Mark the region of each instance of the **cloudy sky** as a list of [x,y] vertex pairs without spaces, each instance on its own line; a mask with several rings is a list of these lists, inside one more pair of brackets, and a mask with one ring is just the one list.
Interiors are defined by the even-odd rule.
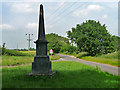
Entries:
[[108,32],[113,35],[117,35],[118,36],[118,0],[112,1],[111,0],[104,2],[99,1],[101,0],[93,1],[84,0],[84,2],[80,0],[72,0],[68,2],[63,0],[58,2],[54,1],[56,0],[50,2],[46,1],[47,2],[37,1],[32,1],[24,0],[20,2],[14,1],[16,0],[9,1],[5,0],[4,2],[0,2],[0,12],[3,14],[0,14],[0,22],[1,20],[0,27],[0,37],[2,34],[2,37],[0,39],[2,41],[0,44],[1,46],[5,41],[7,49],[8,48],[13,49],[18,47],[19,48],[28,48],[28,43],[27,38],[29,37],[25,35],[26,33],[29,34],[33,34],[33,36],[31,36],[32,41],[31,42],[31,47],[34,48],[35,48],[35,46],[34,41],[37,40],[38,26],[38,20],[40,4],[43,4],[44,8],[45,26],[45,30],[46,34],[53,33],[57,33],[57,34],[62,36],[67,37],[66,31],[71,30],[72,27],[76,27],[76,24],[80,24],[85,21],[91,19],[89,20],[93,20],[100,21],[101,25],[106,24]]

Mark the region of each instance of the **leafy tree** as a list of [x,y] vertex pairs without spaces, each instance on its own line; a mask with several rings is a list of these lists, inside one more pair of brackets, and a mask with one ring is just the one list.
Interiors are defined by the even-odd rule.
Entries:
[[119,46],[118,42],[120,41],[117,40],[120,40],[120,37],[113,35],[112,38],[112,42],[114,45],[115,52],[116,51],[118,51],[118,44]]
[[6,50],[5,45],[5,43],[3,43],[2,48],[2,55],[4,55]]
[[101,25],[99,21],[97,22],[93,20],[89,20],[87,21],[82,23],[81,25],[77,24],[76,28],[72,28],[72,31],[67,31],[68,38],[72,41],[76,43],[78,48],[82,51],[86,51],[87,52],[92,56],[101,54],[105,54],[113,52],[116,50],[114,45],[112,41],[113,41],[113,39],[111,35],[107,32],[105,24],[103,25]]
[[50,50],[52,48],[55,53],[58,53],[62,47],[63,47],[67,44],[69,44],[69,39],[66,38],[61,36],[58,36],[58,34],[52,33],[51,34],[47,34],[46,36],[46,40],[49,42],[48,45],[48,50]]
[[60,49],[60,52],[68,53],[72,54],[70,53],[77,53],[78,49],[77,51],[77,47],[73,46],[72,47],[69,43],[69,45],[66,45]]

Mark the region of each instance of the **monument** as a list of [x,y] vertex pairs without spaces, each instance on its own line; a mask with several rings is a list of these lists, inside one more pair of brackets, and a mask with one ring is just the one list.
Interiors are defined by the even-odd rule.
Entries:
[[34,58],[34,62],[32,64],[32,72],[27,75],[51,75],[55,73],[55,71],[52,71],[51,68],[51,61],[49,61],[49,56],[47,54],[47,45],[48,43],[46,39],[45,38],[45,34],[44,21],[43,6],[41,3],[40,8],[39,22],[38,35],[38,39],[39,40],[35,41],[36,45],[36,56]]

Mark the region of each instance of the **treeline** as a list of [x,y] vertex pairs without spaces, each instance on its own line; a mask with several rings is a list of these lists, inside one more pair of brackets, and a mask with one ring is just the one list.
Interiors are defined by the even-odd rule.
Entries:
[[52,48],[55,53],[59,53],[63,47],[70,45],[69,40],[70,39],[57,35],[59,34],[52,33],[50,34],[46,34],[46,40],[49,42],[47,46],[48,47],[48,51]]
[[20,51],[14,50],[6,49],[5,44],[4,42],[1,48],[0,46],[0,55],[4,55],[15,56],[35,56],[32,54],[24,53],[18,52]]

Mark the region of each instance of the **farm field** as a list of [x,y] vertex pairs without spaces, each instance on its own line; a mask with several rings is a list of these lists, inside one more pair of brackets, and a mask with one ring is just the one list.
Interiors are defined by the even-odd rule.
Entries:
[[30,65],[19,66],[13,67],[9,67],[11,68],[6,67],[2,68],[2,87],[5,88],[118,88],[118,76],[114,76],[114,75],[103,72],[97,68],[95,68],[91,66],[86,65],[72,61],[61,61],[57,62],[53,62],[52,65],[52,70],[57,72],[54,76],[50,77],[46,76],[26,76],[26,74],[31,72],[32,68],[32,66]]

